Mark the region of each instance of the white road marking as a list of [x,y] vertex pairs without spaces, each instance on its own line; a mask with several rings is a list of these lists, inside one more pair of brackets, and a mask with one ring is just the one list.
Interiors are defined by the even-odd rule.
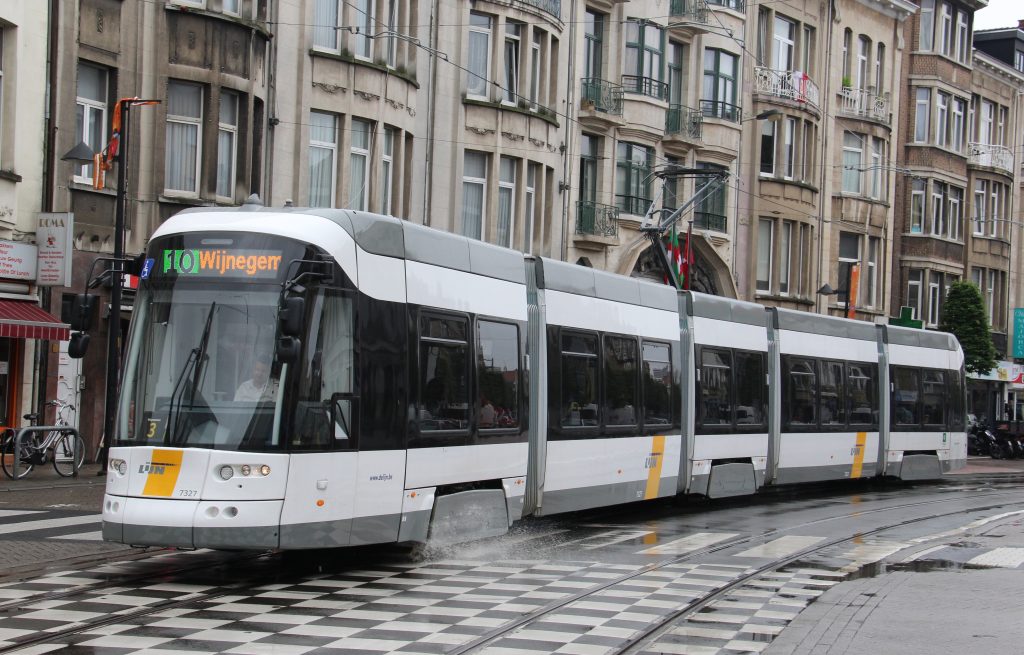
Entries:
[[93,532],[79,533],[68,535],[63,535],[50,537],[50,539],[77,540],[96,541],[102,541],[102,531],[95,531]]
[[789,556],[803,549],[822,541],[825,537],[799,536],[784,536],[761,545],[738,553],[734,556],[740,557],[779,558]]
[[4,518],[18,516],[42,513],[44,513],[40,510],[0,510],[0,518]]
[[678,555],[695,551],[736,536],[738,533],[706,533],[700,532],[640,551],[638,554],[661,555]]
[[99,523],[102,518],[98,515],[89,515],[50,519],[45,519],[23,522],[0,526],[0,535],[10,534],[29,531],[41,530],[60,527],[65,527],[90,523]]
[[968,560],[967,564],[974,565],[994,567],[1015,568],[1024,563],[1024,548],[1004,547],[999,547]]

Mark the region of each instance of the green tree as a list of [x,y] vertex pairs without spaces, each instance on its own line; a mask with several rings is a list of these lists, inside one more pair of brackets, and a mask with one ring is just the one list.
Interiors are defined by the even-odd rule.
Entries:
[[990,327],[980,291],[976,285],[967,281],[956,281],[950,287],[941,313],[939,329],[953,334],[958,340],[964,353],[966,371],[977,374],[986,374],[996,366],[996,351],[991,338]]

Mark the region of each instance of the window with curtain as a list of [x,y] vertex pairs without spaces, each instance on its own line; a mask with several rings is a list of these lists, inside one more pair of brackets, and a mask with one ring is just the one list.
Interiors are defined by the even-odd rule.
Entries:
[[310,114],[309,181],[309,207],[335,207],[337,149],[337,129],[338,117],[333,114],[311,110]]
[[863,136],[846,130],[843,136],[843,158],[842,189],[843,193],[861,194],[863,174],[861,170],[863,159]]
[[780,16],[775,15],[773,23],[773,41],[772,64],[774,70],[781,72],[793,71],[796,30],[796,23]]
[[339,0],[315,0],[314,11],[313,42],[314,47],[338,51]]
[[739,120],[739,112],[736,104],[737,56],[719,49],[708,48],[704,49],[704,66],[702,99],[701,106],[704,116],[720,118],[735,121]]
[[756,266],[756,291],[767,293],[771,291],[771,278],[773,245],[773,220],[761,218],[758,223],[757,259]]
[[926,181],[919,179],[912,180],[911,204],[911,213],[910,232],[913,234],[919,234],[924,232],[925,213],[926,201]]
[[780,226],[779,243],[779,291],[780,295],[788,295],[790,291],[791,257],[792,251],[793,221],[783,220]]
[[986,215],[986,202],[988,194],[988,182],[985,180],[977,180],[974,195],[974,235],[984,235],[985,231]]
[[200,168],[202,111],[203,91],[201,86],[182,82],[170,81],[168,85],[166,130],[165,179],[165,190],[193,194],[199,194],[199,166]]
[[882,94],[884,91],[884,71],[885,45],[879,41],[876,48],[875,69],[875,89],[877,94]]
[[883,168],[885,160],[884,156],[886,143],[883,139],[876,137],[872,137],[871,142],[869,180],[870,178],[870,197],[874,199],[884,199],[885,192]]
[[968,14],[962,10],[956,10],[956,40],[955,57],[960,63],[967,64],[970,58],[971,42],[970,33],[968,27]]
[[462,207],[461,222],[461,234],[471,238],[482,239],[482,228],[485,209],[485,194],[487,179],[487,153],[466,150],[464,154]]
[[932,235],[937,236],[946,236],[946,221],[945,200],[946,184],[937,181],[933,181],[932,186],[932,206],[931,219]]
[[940,146],[946,146],[949,142],[949,109],[950,95],[940,92],[936,92],[936,139],[935,143]]
[[584,28],[584,45],[583,78],[598,80],[603,77],[603,39],[606,16],[588,8],[585,15]]
[[490,67],[490,45],[492,18],[476,12],[470,12],[470,18],[467,61],[466,67],[467,73],[467,96],[482,99],[489,99],[487,89]]
[[394,148],[396,128],[388,127],[384,127],[384,139],[382,151],[381,190],[381,212],[386,215],[392,215],[393,175]]
[[929,131],[930,98],[930,89],[924,88],[918,88],[916,91],[915,122],[914,141],[918,143],[923,143],[928,141]]
[[499,163],[498,203],[497,245],[509,248],[513,247],[515,205],[517,160],[509,157],[501,156]]
[[518,101],[519,93],[520,69],[521,59],[523,24],[516,22],[510,21],[506,23],[504,43],[504,81],[503,102],[514,104]]
[[[355,32],[353,36],[353,53],[359,59],[372,60],[373,35],[377,31],[374,26],[375,18],[375,0],[354,0],[351,4],[354,14]],[[351,3],[346,1],[347,5]]]
[[233,199],[236,169],[239,99],[238,93],[222,90],[220,96],[218,132],[217,178],[216,187],[216,196]]
[[351,139],[349,169],[349,199],[347,207],[356,210],[366,210],[368,206],[369,190],[370,185],[369,176],[369,160],[371,143],[374,126],[371,122],[359,119],[353,119],[351,125]]
[[789,117],[784,120],[784,126],[782,148],[782,169],[783,177],[788,180],[794,178],[795,160],[795,154],[794,149],[795,143],[797,119]]
[[669,104],[681,105],[686,95],[685,86],[688,46],[673,41],[669,42],[667,68],[668,66]]
[[[99,153],[107,144],[107,114],[109,81],[107,69],[80,62],[77,67],[76,134],[78,140],[87,144],[94,153]],[[81,167],[75,166],[75,182],[90,184],[93,177],[93,166],[89,164]],[[2,67],[0,67],[0,82],[2,82]],[[2,40],[0,40],[0,49],[2,49]]]
[[240,0],[222,0],[222,10],[226,13],[235,15],[239,15],[239,4]]
[[921,320],[923,271],[920,269],[911,269],[908,274],[907,305],[911,307],[913,311],[913,318],[916,320]]
[[626,47],[623,71],[623,86],[626,91],[650,96],[665,100],[664,89],[660,83],[663,78],[664,29],[656,24],[641,20],[632,19],[626,21]]
[[627,142],[619,142],[617,146],[616,175],[616,204],[623,212],[643,216],[651,205],[651,172],[654,161],[654,148]]
[[858,38],[857,51],[857,58],[855,72],[854,87],[862,90],[866,88],[868,83],[868,77],[871,42],[866,36],[862,35]]
[[920,0],[920,7],[919,49],[922,51],[931,51],[933,47],[934,27],[934,10],[935,0]]

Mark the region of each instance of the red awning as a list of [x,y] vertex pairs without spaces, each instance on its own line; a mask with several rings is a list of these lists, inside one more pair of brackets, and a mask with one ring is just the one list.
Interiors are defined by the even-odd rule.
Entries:
[[56,318],[32,302],[0,299],[0,337],[65,341],[70,339],[70,326],[62,323]]

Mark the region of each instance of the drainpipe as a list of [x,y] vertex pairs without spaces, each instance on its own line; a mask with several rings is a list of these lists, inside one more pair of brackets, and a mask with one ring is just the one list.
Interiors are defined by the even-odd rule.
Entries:
[[575,70],[576,63],[577,15],[578,0],[572,0],[570,13],[569,66],[569,74],[567,80],[565,116],[563,120],[565,140],[562,150],[563,166],[562,180],[559,184],[558,191],[562,196],[562,221],[560,259],[566,262],[568,255],[568,241],[570,217],[569,203],[571,194],[569,193],[572,170],[573,137],[575,133],[576,116],[575,91],[577,82]]
[[438,0],[434,0],[431,4],[429,47],[428,51],[430,55],[427,88],[427,137],[425,157],[426,181],[424,189],[424,198],[422,206],[421,224],[428,226],[432,202],[433,174],[436,104],[436,90],[438,70],[437,61],[438,35]]

